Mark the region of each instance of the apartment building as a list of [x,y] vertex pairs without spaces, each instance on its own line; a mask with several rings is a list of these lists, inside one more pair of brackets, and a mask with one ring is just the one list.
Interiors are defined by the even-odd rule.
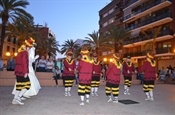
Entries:
[[[107,33],[109,29],[113,26],[120,26],[123,22],[122,17],[123,19],[123,0],[112,0],[112,1],[99,11],[99,18],[100,16],[99,23],[99,31],[100,35],[103,35]],[[102,58],[106,56],[107,55],[111,54],[113,52],[107,51],[109,52],[102,52],[101,56],[100,57]]]
[[99,30],[100,34],[105,34],[105,32],[107,32],[110,28],[112,26],[120,26],[118,25],[122,24],[123,10],[122,11],[123,7],[122,6],[123,2],[122,1],[124,0],[112,0],[111,2],[102,9],[99,12],[99,18],[100,16],[99,25]]
[[8,59],[10,59],[10,57],[15,57],[17,54],[18,45],[17,44],[17,38],[16,37],[8,36],[5,38],[3,49],[3,53],[2,58],[5,64],[6,64]]
[[155,55],[157,62],[158,66],[158,70],[159,69],[164,66],[165,67],[171,65],[175,68],[175,13],[172,11],[175,11],[175,0],[112,0],[111,2],[99,11],[100,20],[99,21],[99,30],[100,34],[103,34],[108,31],[108,30],[111,25],[116,26],[121,25],[119,24],[124,24],[124,28],[130,31],[131,35],[128,39],[124,41],[123,49],[124,55],[124,57],[131,56],[134,62],[138,64],[138,66],[142,64],[142,63],[145,59],[146,50],[149,48],[152,48],[148,45],[152,43],[154,39],[154,48],[156,53]]
[[[175,0],[124,0],[123,13],[123,21],[125,25],[125,29],[130,30],[131,32],[131,37],[127,39],[124,43],[124,53],[125,51],[124,58],[125,56],[130,55],[138,64],[142,64],[142,62],[145,58],[146,43],[154,41],[155,39],[155,45],[154,45],[156,53],[155,55],[159,69],[164,66],[165,67],[171,65],[175,68],[175,12],[174,14],[175,8]],[[159,34],[156,34],[156,30],[157,32]]]

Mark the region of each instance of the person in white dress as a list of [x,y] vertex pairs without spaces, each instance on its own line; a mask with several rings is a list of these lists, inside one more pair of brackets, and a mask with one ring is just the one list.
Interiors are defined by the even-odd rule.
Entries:
[[31,83],[31,87],[30,88],[24,95],[25,96],[32,96],[37,95],[39,91],[41,88],[40,84],[37,78],[34,70],[32,64],[39,56],[37,54],[35,57],[35,47],[33,46],[28,50],[29,56],[29,74],[28,75]]
[[[34,43],[31,47],[30,46],[28,50],[29,62],[29,66],[28,64],[29,70],[28,77],[29,77],[31,84],[31,86],[29,90],[25,92],[23,96],[26,97],[30,98],[28,97],[32,96],[37,95],[39,91],[41,88],[40,84],[35,74],[35,72],[33,68],[32,63],[40,56],[38,55],[35,56],[35,50]],[[12,94],[15,94],[16,88],[14,88]],[[31,38],[29,39],[33,40],[35,39]]]

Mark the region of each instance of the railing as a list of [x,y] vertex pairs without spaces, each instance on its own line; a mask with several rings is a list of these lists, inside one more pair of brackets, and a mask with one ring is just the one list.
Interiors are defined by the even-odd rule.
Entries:
[[147,5],[142,6],[140,9],[135,12],[131,13],[132,14],[129,14],[123,18],[125,20],[131,18],[133,16],[138,14],[151,8],[152,7],[153,7],[163,2],[168,1],[172,1],[170,0],[157,0],[159,1],[155,1]]
[[[156,48],[156,54],[170,53],[173,53],[173,48],[172,47],[168,47],[162,48],[164,47],[160,48]],[[141,51],[139,52],[125,53],[124,56],[125,57],[129,56],[134,57],[141,56],[145,56],[146,54],[146,52],[145,51]]]
[[138,1],[139,0],[130,0],[125,6],[124,4],[124,8],[125,8]]
[[166,47],[162,48],[157,48],[156,50],[156,54],[169,53],[173,53],[173,48],[171,47]]
[[147,54],[143,51],[138,52],[128,53],[126,53],[124,54],[124,58],[128,56],[134,57],[139,56],[145,56]]
[[151,23],[162,19],[168,17],[172,17],[171,13],[169,12],[165,13],[164,13],[160,15],[148,18],[141,22],[137,24],[135,24],[132,26],[125,29],[130,30],[137,28]]
[[[148,35],[147,33],[147,37],[143,34],[140,33],[140,35],[136,37],[131,38],[127,40],[125,40],[124,45],[131,44],[138,42],[145,41],[146,40],[153,39],[153,34],[149,33]],[[162,32],[160,32],[160,35],[159,33],[157,37],[159,37],[167,35],[173,35],[173,31],[170,29],[166,29],[168,30],[162,30]]]

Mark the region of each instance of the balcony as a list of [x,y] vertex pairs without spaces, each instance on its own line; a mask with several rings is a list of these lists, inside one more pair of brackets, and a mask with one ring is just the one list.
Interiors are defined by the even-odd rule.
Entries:
[[[130,38],[128,40],[124,41],[124,46],[122,47],[132,47],[134,45],[135,46],[142,45],[152,40],[153,38],[153,34],[148,34],[148,37],[144,36],[146,35],[141,34],[140,35],[136,37]],[[171,39],[173,38],[173,31],[169,29],[165,30],[161,31],[163,32],[159,32],[161,33],[157,36],[156,41],[159,41]]]
[[[140,7],[142,8],[138,10],[134,12],[133,12],[130,14],[129,14],[123,18],[124,22],[128,20],[133,17],[136,17],[136,14],[138,18],[139,17],[138,13],[139,14],[143,13],[141,14],[147,14],[145,13],[149,14],[151,12],[161,9],[170,5],[171,5],[171,0],[157,0],[159,1],[155,1],[147,5]],[[141,15],[140,16],[141,17]]]
[[[156,26],[161,25],[159,23],[161,23],[162,26],[163,23],[167,22],[165,23],[172,21],[172,17],[171,19],[172,16],[170,12],[166,12],[168,13],[164,13],[160,15],[150,17],[150,18],[145,19],[145,20],[138,23],[139,24],[134,24],[131,26],[125,29],[129,30],[133,30],[140,27],[144,28],[141,26],[146,26],[144,25],[148,26],[152,26],[154,25],[150,23],[157,22],[155,25]],[[168,20],[164,18],[166,18],[170,19]],[[161,22],[159,22],[160,20]],[[164,19],[166,20],[163,20]]]
[[130,0],[125,6],[124,4],[124,8],[125,8],[138,1],[140,0]]
[[145,51],[142,51],[138,52],[126,53],[124,54],[124,58],[128,57],[126,56],[136,57],[141,56],[145,56],[146,55]]
[[[171,47],[164,47],[160,48],[157,48],[156,51],[156,55],[154,56],[157,56],[163,54],[167,54],[168,53],[173,54],[173,48]],[[146,54],[146,52],[145,51],[141,51],[139,52],[125,53],[124,56],[125,59],[127,56],[135,57],[140,58],[138,57],[143,58]]]
[[171,47],[164,47],[160,48],[157,48],[156,50],[156,54],[171,53],[173,53],[173,48]]

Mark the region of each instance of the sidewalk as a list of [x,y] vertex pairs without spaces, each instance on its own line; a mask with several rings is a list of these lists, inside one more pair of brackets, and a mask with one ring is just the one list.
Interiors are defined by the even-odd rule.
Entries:
[[119,100],[128,99],[130,99],[139,102],[139,104],[132,104],[126,105],[122,103],[109,103],[107,102],[107,98],[105,95],[105,88],[104,86],[100,86],[99,92],[99,96],[97,97],[90,97],[90,104],[85,104],[84,106],[80,106],[79,104],[80,100],[79,96],[77,94],[77,87],[73,87],[72,92],[72,96],[70,97],[65,97],[64,94],[64,87],[42,87],[42,88],[37,96],[33,96],[32,98],[25,101],[24,100],[25,105],[21,106],[22,105],[13,105],[11,104],[13,97],[13,95],[11,94],[13,87],[0,87],[0,115],[175,115],[175,85],[161,84],[156,84],[155,87],[154,94],[155,100],[154,102],[146,101],[144,100],[145,96],[142,90],[142,85],[132,85],[130,92],[131,94],[130,96],[126,95],[123,94],[123,85],[120,86],[120,89]]

